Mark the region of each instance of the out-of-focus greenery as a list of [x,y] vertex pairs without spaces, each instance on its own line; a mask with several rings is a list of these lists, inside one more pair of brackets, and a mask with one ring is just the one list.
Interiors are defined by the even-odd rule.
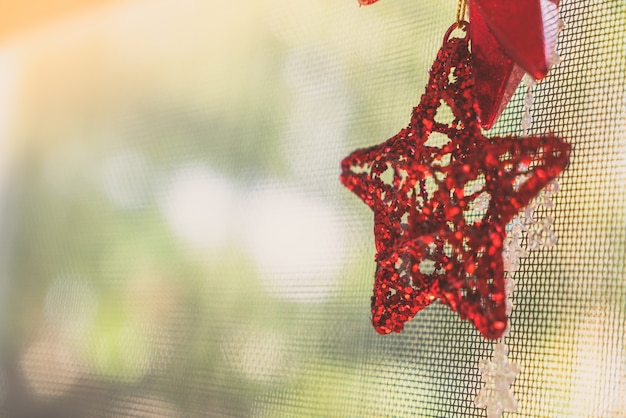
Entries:
[[[133,413],[137,416],[448,416],[482,414],[471,405],[479,384],[476,361],[489,354],[490,345],[445,307],[434,305],[419,314],[402,335],[378,336],[369,325],[369,307],[374,268],[371,212],[338,183],[339,162],[350,150],[382,141],[407,123],[411,107],[417,104],[443,34],[456,15],[456,2],[385,1],[360,9],[355,0],[205,2],[188,0],[180,2],[127,1],[77,16],[25,36],[0,50],[3,76],[15,86],[7,96],[13,119],[0,133],[7,138],[3,169],[3,248],[2,397],[5,409],[16,416],[116,416]],[[581,311],[545,308],[539,325],[524,317],[525,307],[550,304],[525,287],[542,280],[582,283],[560,256],[536,255],[526,269],[511,339],[513,354],[526,368],[519,381],[522,410],[581,412],[565,406],[588,376],[583,368],[562,370],[561,352],[587,359],[576,338],[608,340],[617,327],[574,329]],[[615,346],[618,357],[600,358],[601,367],[618,366],[619,372],[594,383],[618,382],[616,400],[626,387],[622,328]],[[518,133],[522,105],[519,93],[493,133]],[[623,326],[624,287],[616,282],[625,266],[616,261],[611,278],[617,288],[608,311]],[[562,389],[543,369],[579,379]],[[567,231],[556,231],[564,237],[563,255],[578,244]],[[578,97],[572,83],[561,94]],[[534,401],[548,395],[557,400],[548,404]],[[624,406],[608,400],[604,410]],[[624,219],[623,189],[618,214]],[[562,334],[555,330],[557,320],[565,323]],[[537,95],[538,107],[544,99],[540,85]],[[553,129],[568,132],[557,120]],[[556,271],[541,264],[548,258]],[[537,374],[550,382],[543,388]]]

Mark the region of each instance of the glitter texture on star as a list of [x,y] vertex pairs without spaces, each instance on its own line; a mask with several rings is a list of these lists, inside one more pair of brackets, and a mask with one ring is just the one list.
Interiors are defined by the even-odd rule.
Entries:
[[[430,71],[429,80],[419,105],[413,109],[410,124],[384,143],[355,151],[343,160],[341,182],[373,210],[377,266],[372,301],[372,323],[380,334],[399,332],[416,313],[438,299],[458,313],[461,318],[471,321],[485,338],[494,339],[501,338],[507,324],[503,253],[507,225],[546,185],[560,174],[568,164],[570,146],[555,135],[524,137],[484,137],[481,131],[474,94],[468,38],[450,37],[452,25]],[[440,120],[445,106],[452,110],[448,120]]]

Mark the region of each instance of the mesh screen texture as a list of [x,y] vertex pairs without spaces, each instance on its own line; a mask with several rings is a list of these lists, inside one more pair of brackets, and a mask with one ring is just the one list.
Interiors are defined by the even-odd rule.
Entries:
[[[456,1],[385,0],[363,9],[354,0],[209,2],[189,1],[123,1],[78,14],[6,41],[0,48],[0,199],[2,214],[0,246],[0,411],[9,417],[249,417],[484,417],[487,413],[472,404],[481,384],[477,361],[492,356],[492,346],[474,328],[438,302],[419,313],[401,334],[380,336],[371,328],[369,311],[375,265],[372,212],[338,182],[340,160],[352,150],[384,141],[408,123],[411,109],[418,102],[443,35],[456,16]],[[522,367],[514,386],[520,417],[626,417],[626,5],[623,0],[562,0],[561,16],[566,25],[556,46],[562,60],[534,90],[532,135],[554,131],[574,145],[570,167],[560,178],[561,189],[550,212],[559,241],[553,248],[533,250],[518,270],[509,344],[511,358]],[[524,91],[521,87],[489,135],[521,134]]]

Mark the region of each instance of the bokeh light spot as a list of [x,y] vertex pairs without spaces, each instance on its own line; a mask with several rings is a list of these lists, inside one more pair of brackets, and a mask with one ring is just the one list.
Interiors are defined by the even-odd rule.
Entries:
[[185,167],[176,172],[166,190],[165,196],[161,206],[164,216],[174,233],[188,244],[198,248],[207,249],[212,249],[223,245],[229,237],[233,212],[233,185],[224,177],[201,165]]
[[247,206],[248,213],[244,217],[246,226],[244,236],[247,250],[256,263],[268,290],[275,296],[303,302],[325,300],[334,290],[343,261],[345,248],[345,235],[338,215],[332,206],[322,200],[290,192],[287,187],[268,188],[264,191],[253,194]]
[[78,353],[68,339],[51,332],[45,333],[26,350],[20,362],[21,369],[25,379],[36,394],[45,397],[55,397],[60,396],[67,392],[84,372],[84,365]]

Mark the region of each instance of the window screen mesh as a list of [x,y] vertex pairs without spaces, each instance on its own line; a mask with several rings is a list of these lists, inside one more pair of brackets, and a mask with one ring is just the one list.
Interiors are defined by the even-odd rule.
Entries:
[[[369,310],[375,264],[372,212],[338,182],[340,159],[354,149],[382,142],[408,123],[410,112],[421,96],[431,64],[457,9],[454,1],[385,0],[372,7],[358,8],[356,0],[207,2],[122,1],[72,16],[6,41],[0,49],[0,188],[2,219],[0,278],[0,403],[8,417],[149,417],[224,416],[286,417],[307,416],[420,417],[487,416],[472,404],[481,384],[477,363],[492,354],[492,345],[445,306],[436,303],[419,313],[400,335],[379,336],[371,327]],[[626,408],[626,4],[621,0],[562,1],[560,14],[566,25],[559,37],[560,64],[534,90],[532,135],[555,131],[574,145],[570,167],[561,177],[552,214],[559,243],[550,249],[533,250],[517,271],[509,356],[523,368],[513,387],[519,402],[517,417],[625,417]],[[520,134],[524,92],[520,88],[490,135]]]

